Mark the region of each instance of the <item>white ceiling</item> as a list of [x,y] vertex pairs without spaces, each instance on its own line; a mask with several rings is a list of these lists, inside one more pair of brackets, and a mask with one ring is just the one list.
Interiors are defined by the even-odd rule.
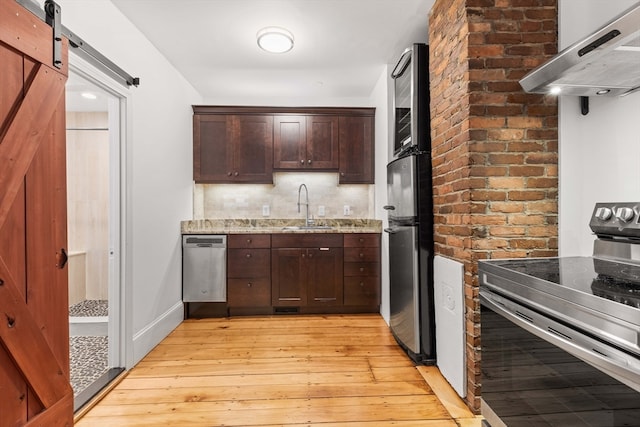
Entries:
[[[414,42],[427,42],[428,14],[435,0],[111,0],[126,15],[203,96],[206,102],[211,103],[238,98],[244,99],[283,98],[369,98],[384,65],[395,62],[404,48]],[[295,42],[293,50],[283,54],[270,54],[258,49],[255,36],[259,29],[268,26],[284,27],[294,34]]]

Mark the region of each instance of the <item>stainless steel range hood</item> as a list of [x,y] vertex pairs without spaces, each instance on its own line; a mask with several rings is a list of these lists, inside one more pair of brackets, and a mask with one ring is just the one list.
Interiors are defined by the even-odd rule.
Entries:
[[524,76],[519,82],[524,90],[531,93],[550,93],[579,96],[613,96],[626,95],[640,89],[640,2],[591,35],[565,49],[550,60]]

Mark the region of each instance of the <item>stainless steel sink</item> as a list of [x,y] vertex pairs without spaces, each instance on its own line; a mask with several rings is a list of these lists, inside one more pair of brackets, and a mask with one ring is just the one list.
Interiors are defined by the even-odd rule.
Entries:
[[290,231],[299,230],[329,230],[335,228],[330,226],[324,225],[311,225],[309,226],[286,226],[281,229],[284,230],[292,230]]

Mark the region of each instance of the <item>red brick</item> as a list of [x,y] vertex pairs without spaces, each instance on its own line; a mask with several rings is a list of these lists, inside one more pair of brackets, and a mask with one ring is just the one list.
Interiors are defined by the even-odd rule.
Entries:
[[493,140],[511,141],[520,140],[524,139],[524,130],[520,129],[493,129],[488,131],[488,139]]
[[521,166],[517,165],[512,165],[509,169],[509,175],[512,176],[531,177],[535,177],[544,176],[546,170],[544,166],[533,166],[525,165]]
[[511,239],[509,242],[509,247],[515,249],[543,249],[547,248],[547,242],[543,239],[538,239],[529,238],[525,239]]
[[518,44],[522,42],[522,34],[513,32],[512,33],[508,32],[493,32],[485,35],[486,42],[490,44],[501,44],[505,45],[512,44]]
[[546,195],[544,191],[536,190],[531,190],[517,191],[513,190],[508,192],[508,200],[513,201],[535,201],[546,200]]
[[524,160],[524,155],[521,153],[499,153],[495,154],[490,154],[488,160],[488,164],[496,165],[513,164],[522,164]]
[[506,194],[502,191],[480,190],[471,190],[471,200],[476,201],[502,201],[506,200]]
[[521,87],[518,81],[501,81],[499,82],[489,82],[487,85],[487,89],[492,92],[512,92],[521,90]]
[[548,8],[544,8],[540,9],[538,8],[534,8],[526,10],[524,14],[526,18],[534,20],[543,20],[556,19],[557,15],[556,9],[550,7]]
[[499,57],[504,55],[505,49],[502,45],[483,45],[481,46],[470,46],[468,50],[469,57]]

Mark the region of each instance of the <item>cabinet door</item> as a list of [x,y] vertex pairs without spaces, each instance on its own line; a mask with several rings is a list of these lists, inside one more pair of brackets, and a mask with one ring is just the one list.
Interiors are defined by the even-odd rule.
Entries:
[[306,159],[307,167],[315,169],[330,169],[337,170],[339,165],[339,143],[338,132],[339,120],[337,116],[308,116],[307,121],[306,138],[307,142],[306,146],[307,155]]
[[370,116],[346,116],[339,119],[339,146],[340,156],[339,183],[357,183],[374,184],[374,158],[373,153],[374,141],[373,128],[374,118]]
[[277,307],[288,306],[306,306],[306,263],[307,249],[300,249],[281,248],[272,250],[272,305]]
[[272,171],[273,167],[273,116],[268,115],[234,116],[232,144],[233,148],[234,182],[267,183],[273,183]]
[[339,306],[343,304],[343,248],[319,248],[317,249],[308,249],[307,289],[307,305],[312,306]]
[[306,149],[306,120],[305,116],[275,116],[274,121],[274,168],[279,169],[300,169],[306,167],[307,160]]
[[196,183],[221,182],[233,182],[233,164],[231,116],[223,115],[204,115],[194,114],[193,119],[193,178]]

